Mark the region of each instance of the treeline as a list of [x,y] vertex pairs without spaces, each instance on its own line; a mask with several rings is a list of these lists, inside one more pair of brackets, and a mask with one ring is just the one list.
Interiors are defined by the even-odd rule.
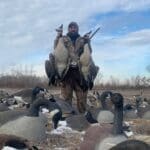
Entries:
[[[27,75],[18,72],[17,74],[5,75],[1,74],[0,77],[0,88],[31,88],[37,85],[44,87],[48,87],[48,79],[46,76],[40,77],[37,76],[32,74],[30,75],[25,74]],[[118,89],[116,88],[125,89],[134,88],[138,89],[145,88],[150,88],[150,78],[138,76],[134,77],[129,78],[131,79],[127,79],[123,82],[120,82],[120,80],[111,76],[109,80],[104,82],[103,83],[102,77],[100,74],[95,81],[95,84],[94,89]]]
[[110,79],[106,82],[104,83],[102,80],[102,75],[99,75],[95,82],[95,88],[108,89],[131,89],[129,88],[133,89],[131,88],[137,89],[150,88],[150,78],[143,76],[139,76],[139,75],[131,77],[131,78],[123,80],[125,81],[120,81],[119,79],[112,76],[110,76]]
[[0,78],[0,88],[31,88],[38,85],[39,86],[46,87],[48,82],[46,78],[42,77],[38,77],[34,75],[27,75],[20,74],[16,75],[1,75]]

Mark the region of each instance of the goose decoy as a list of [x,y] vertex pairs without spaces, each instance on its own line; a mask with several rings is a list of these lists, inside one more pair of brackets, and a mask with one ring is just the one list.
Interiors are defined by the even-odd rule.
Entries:
[[136,97],[136,101],[137,115],[141,118],[150,120],[150,105],[146,102],[141,100],[143,99],[140,97]]
[[97,125],[92,126],[87,129],[85,133],[84,140],[81,144],[80,146],[80,150],[105,150],[103,149],[107,150],[113,146],[111,145],[117,144],[121,142],[126,140],[127,138],[122,134],[123,132],[123,97],[121,94],[117,93],[113,93],[111,97],[111,99],[113,103],[115,108],[114,109],[114,121],[113,125],[111,124],[105,123],[101,123]]
[[60,108],[56,103],[45,99],[39,99],[35,101],[34,101],[28,111],[22,112],[23,115],[19,116],[21,117],[16,116],[14,117],[15,119],[11,120],[13,119],[8,120],[7,116],[9,114],[10,117],[11,110],[6,116],[6,114],[4,113],[7,119],[7,123],[5,119],[4,121],[6,123],[4,124],[0,127],[0,133],[10,134],[23,137],[24,138],[35,141],[41,141],[46,139],[46,133],[45,122],[42,117],[39,116],[39,111],[41,106],[45,106],[50,112],[54,112],[52,116],[53,124],[54,122],[54,127],[57,128],[58,121],[61,119],[62,115]]
[[18,100],[16,101],[22,101],[27,103],[31,103],[36,99],[38,94],[41,92],[46,92],[47,90],[46,89],[39,86],[34,86],[36,87],[25,89],[24,89],[13,94],[12,96]]
[[47,92],[47,89],[43,88],[39,86],[37,86],[33,88],[32,91],[32,100],[31,102],[32,104],[35,99],[36,101],[37,96],[40,92],[45,93]]
[[124,105],[123,111],[124,115],[124,119],[127,120],[134,119],[138,118],[137,109],[131,104],[128,104]]
[[63,117],[64,118],[68,118],[66,117],[72,116],[76,114],[78,114],[77,110],[63,99],[56,96],[51,95],[52,99],[55,99],[56,103],[58,104],[61,109]]
[[90,125],[90,124],[86,118],[84,114],[81,114],[72,116],[66,118],[67,126],[73,129],[73,130],[82,131],[86,130]]
[[110,91],[104,91],[100,96],[98,93],[97,97],[100,101],[101,105],[99,106],[101,107],[95,108],[92,107],[88,109],[88,112],[92,115],[90,116],[94,118],[93,119],[100,123],[112,123],[114,119],[114,116],[112,106],[112,102],[108,102],[111,101],[111,97],[113,93]]
[[149,145],[146,143],[142,141],[136,140],[132,139],[134,140],[130,140],[124,141],[111,148],[110,150],[149,150],[150,149],[150,145]]
[[10,110],[8,104],[4,103],[0,103],[0,112],[6,111]]
[[22,138],[18,136],[4,134],[0,134],[0,149],[3,150],[37,150],[39,149],[35,146],[31,146],[31,145],[27,139]]
[[112,109],[112,105],[113,105],[112,101],[110,101],[110,100],[112,93],[111,91],[105,91],[98,97],[101,103],[103,109],[107,110],[111,110]]

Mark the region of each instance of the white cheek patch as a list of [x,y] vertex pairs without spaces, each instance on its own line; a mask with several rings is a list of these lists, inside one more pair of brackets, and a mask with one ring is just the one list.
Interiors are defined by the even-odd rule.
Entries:
[[14,96],[14,99],[20,102],[24,101],[23,100],[21,96]]
[[42,113],[48,113],[50,111],[46,108],[42,108]]
[[51,118],[60,111],[58,110],[60,109],[54,109],[54,110],[50,112],[50,116]]
[[[20,150],[12,147],[6,146],[1,149],[3,150]],[[20,149],[23,150],[29,150],[26,148],[24,149]]]

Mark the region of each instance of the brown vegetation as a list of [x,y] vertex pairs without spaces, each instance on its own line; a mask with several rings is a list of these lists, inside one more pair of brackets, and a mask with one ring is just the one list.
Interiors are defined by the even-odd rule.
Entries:
[[[2,75],[4,74],[1,74],[0,77],[0,88],[29,88],[33,87],[37,85],[45,87],[48,87],[48,79],[46,76],[40,77],[37,76],[31,72],[25,73],[20,72],[22,71],[16,71],[9,75],[9,74]],[[124,82],[120,82],[120,80],[112,76],[110,76],[110,79],[106,82],[104,83],[102,80],[103,76],[100,72],[97,77],[95,81],[95,85],[93,89],[103,89],[101,90],[110,89],[114,90],[117,89],[141,89],[150,88],[150,78],[144,77],[138,75],[129,79],[124,80]]]

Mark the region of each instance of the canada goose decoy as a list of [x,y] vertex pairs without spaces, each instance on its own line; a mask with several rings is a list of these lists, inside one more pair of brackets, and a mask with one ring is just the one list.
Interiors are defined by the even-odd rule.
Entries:
[[126,104],[123,109],[124,117],[125,120],[135,119],[138,118],[137,110],[134,106],[130,104]]
[[32,104],[35,99],[36,101],[37,95],[41,92],[46,93],[48,91],[46,89],[38,86],[37,86],[33,88],[32,91],[32,100],[31,102]]
[[0,103],[0,112],[6,111],[10,110],[8,104],[4,103]]
[[[98,92],[97,98],[100,100],[101,106],[101,108],[99,105],[99,108],[89,108],[88,112],[92,115],[90,116],[94,118],[93,119],[100,123],[112,123],[114,120],[114,115],[112,111],[112,102],[108,102],[111,101],[111,97],[113,93],[110,91],[107,91],[103,92],[100,96]],[[110,103],[111,105],[110,105],[111,107],[109,107],[109,105]]]
[[31,97],[32,93],[32,88],[28,88],[26,89],[27,88],[20,90],[12,94],[14,96],[21,96],[22,98]]
[[112,104],[113,106],[112,101],[110,101],[111,95],[112,97],[112,92],[110,91],[104,91],[99,97],[99,99],[101,103],[103,109],[110,110],[112,109]]
[[136,97],[136,101],[137,115],[141,118],[150,120],[150,105],[146,102],[141,100],[143,99],[140,97]]
[[17,136],[4,134],[0,134],[0,149],[3,150],[37,150],[39,149],[35,146],[31,146],[28,140]]
[[142,141],[136,140],[126,140],[128,141],[124,141],[111,148],[110,150],[150,150],[150,145],[149,145],[146,143]]
[[79,115],[74,115],[66,118],[67,126],[75,130],[80,131],[86,130],[90,125],[90,122],[87,120],[85,115],[83,114],[77,114]]
[[[44,106],[49,109],[50,112],[54,112],[52,114],[52,118],[54,125],[55,129],[57,126],[58,122],[62,116],[61,116],[62,114],[58,105],[54,102],[44,99],[39,99],[35,101],[34,102],[26,113],[22,116],[16,119],[9,121],[7,118],[7,122],[0,127],[0,133],[11,134],[18,136],[22,136],[24,138],[35,141],[41,141],[45,139],[46,139],[46,133],[45,122],[42,117],[39,117],[39,111],[41,106]],[[5,116],[7,117],[6,114]]]
[[[111,124],[104,123],[97,125],[92,126],[87,129],[84,137],[84,141],[82,142],[80,146],[80,150],[105,150],[103,149],[107,150],[113,146],[111,145],[117,144],[121,142],[126,140],[127,138],[122,134],[123,132],[123,97],[121,94],[117,93],[113,93],[111,97],[111,99],[113,103],[115,108],[114,109],[114,121],[113,125]],[[90,142],[90,144],[87,143]]]
[[54,98],[57,104],[58,104],[61,109],[63,117],[64,118],[66,118],[73,115],[78,114],[76,109],[68,103],[63,99],[56,96],[55,98],[53,95],[51,95],[53,100]]
[[36,98],[38,93],[39,94],[41,92],[46,92],[47,90],[46,89],[39,86],[34,86],[36,87],[21,90],[13,94],[12,97],[13,95],[15,99],[16,97],[18,101],[20,101],[23,100],[21,101],[28,103],[32,103]]

